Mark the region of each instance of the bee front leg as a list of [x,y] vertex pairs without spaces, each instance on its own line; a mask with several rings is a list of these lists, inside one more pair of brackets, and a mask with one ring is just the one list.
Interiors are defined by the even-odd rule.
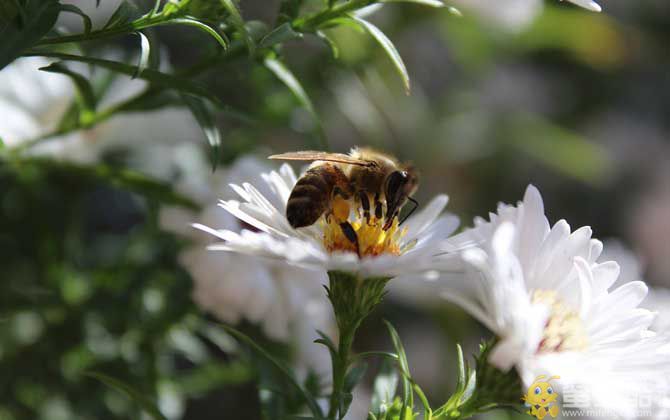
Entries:
[[357,192],[358,200],[359,200],[363,211],[363,216],[368,224],[370,224],[371,215],[370,212],[370,202],[369,197],[366,191],[361,190]]

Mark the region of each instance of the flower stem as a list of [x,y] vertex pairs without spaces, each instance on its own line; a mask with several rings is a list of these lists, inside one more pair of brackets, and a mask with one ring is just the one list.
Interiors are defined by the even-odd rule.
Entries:
[[338,349],[331,348],[331,352],[333,372],[333,386],[328,415],[328,419],[339,420],[343,418],[347,411],[352,399],[352,391],[354,384],[347,380],[347,375],[352,362],[352,347],[356,332],[363,321],[381,301],[384,294],[384,288],[390,277],[362,278],[356,274],[339,271],[330,271],[329,278],[328,296],[333,307],[340,335]]

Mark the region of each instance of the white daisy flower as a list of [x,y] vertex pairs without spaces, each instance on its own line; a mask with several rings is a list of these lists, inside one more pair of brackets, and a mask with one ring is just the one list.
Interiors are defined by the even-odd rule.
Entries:
[[186,177],[176,189],[204,206],[198,213],[180,208],[167,207],[160,211],[161,226],[165,229],[190,237],[194,242],[180,255],[180,261],[190,274],[194,282],[193,299],[204,310],[211,313],[224,322],[236,324],[243,320],[259,325],[267,337],[294,345],[298,374],[303,376],[309,369],[327,378],[330,367],[329,353],[326,348],[312,343],[319,337],[315,330],[321,330],[332,338],[336,337],[334,320],[330,304],[323,291],[323,286],[328,281],[325,272],[304,269],[270,261],[259,261],[254,257],[208,251],[206,247],[214,238],[191,228],[191,223],[196,220],[225,229],[240,230],[243,223],[214,204],[217,197],[226,197],[235,194],[223,185],[227,182],[239,182],[250,179],[260,180],[259,174],[269,168],[254,157],[242,157],[229,169],[221,169],[212,174],[210,165],[203,159],[200,171],[196,169],[185,173]]
[[[440,262],[435,256],[441,249],[440,245],[458,227],[458,219],[452,215],[440,215],[448,202],[447,195],[438,195],[420,211],[400,227],[396,217],[392,226],[384,231],[383,221],[373,218],[371,222],[361,221],[363,216],[357,211],[351,211],[349,218],[358,239],[359,247],[357,253],[352,243],[344,234],[339,224],[333,220],[328,222],[322,217],[316,224],[303,228],[293,229],[286,218],[286,203],[297,179],[293,169],[286,163],[279,170],[262,174],[263,182],[256,187],[250,183],[231,184],[231,188],[235,191],[241,200],[222,200],[219,205],[254,230],[245,229],[240,232],[229,229],[216,229],[200,223],[193,226],[220,238],[223,242],[209,246],[213,250],[220,250],[255,256],[296,266],[321,271],[343,271],[354,273],[363,278],[409,276],[435,269]],[[262,193],[263,188],[270,192]]]
[[620,274],[617,262],[596,262],[602,251],[602,243],[591,238],[591,228],[583,227],[571,233],[569,225],[562,219],[551,228],[545,215],[542,199],[537,189],[530,186],[518,207],[500,204],[497,214],[490,214],[490,221],[476,220],[476,227],[463,233],[461,237],[473,241],[477,246],[461,253],[470,268],[469,276],[445,283],[444,297],[462,306],[499,337],[488,361],[504,371],[515,366],[526,387],[539,375],[558,375],[562,391],[580,389],[580,395],[598,407],[605,407],[618,416],[633,417],[637,414],[632,398],[666,395],[670,388],[667,377],[670,372],[670,338],[656,335],[649,330],[655,314],[638,307],[647,293],[647,286],[641,281],[628,282],[612,290],[611,286]]

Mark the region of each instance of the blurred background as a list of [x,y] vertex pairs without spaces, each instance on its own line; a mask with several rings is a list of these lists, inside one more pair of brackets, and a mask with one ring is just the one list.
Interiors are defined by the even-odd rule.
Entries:
[[[313,101],[319,123],[267,69],[251,64],[245,55],[229,59],[196,78],[245,116],[222,112],[216,119],[222,131],[222,165],[213,173],[207,159],[207,143],[194,118],[182,108],[164,107],[121,114],[92,129],[53,142],[33,159],[3,160],[0,171],[0,419],[98,419],[139,418],[140,406],[86,373],[97,372],[112,376],[155,398],[168,419],[257,419],[268,413],[259,384],[276,384],[257,358],[214,327],[218,311],[193,298],[199,275],[182,255],[201,240],[188,232],[186,221],[202,221],[202,210],[230,193],[225,186],[240,160],[256,156],[259,167],[273,168],[262,159],[271,153],[323,147],[321,129],[329,150],[343,152],[356,145],[373,146],[415,163],[423,179],[417,195],[420,204],[441,191],[450,195],[449,210],[461,217],[463,228],[477,215],[486,215],[499,202],[516,203],[530,182],[542,191],[550,223],[565,218],[573,228],[589,224],[628,279],[645,278],[654,289],[653,304],[664,308],[664,288],[670,288],[670,60],[670,3],[664,0],[602,0],[603,13],[597,14],[554,0],[495,2],[457,0],[452,3],[462,14],[408,4],[388,4],[367,16],[397,45],[413,83],[409,96],[385,55],[370,37],[346,26],[327,33],[337,46],[338,57],[317,37],[287,42],[281,54]],[[444,401],[455,384],[455,345],[459,341],[470,355],[487,332],[457,308],[436,299],[427,286],[394,285],[382,307],[365,323],[354,348],[360,351],[392,348],[381,319],[390,319],[403,339],[414,376],[436,405]],[[0,70],[0,109],[38,109],[37,134],[75,99],[67,77],[37,73],[33,64],[26,62]],[[212,43],[196,31],[170,27],[157,29],[166,69],[183,69],[196,62]],[[274,337],[252,316],[240,316],[236,324],[292,363],[302,354],[280,337]],[[278,1],[241,0],[244,19],[272,24],[277,15]],[[137,55],[137,40],[129,37],[84,46],[117,57]],[[116,8],[119,1],[70,0],[103,23]],[[120,77],[107,100],[142,87],[141,82]],[[65,30],[76,32],[82,27],[76,15],[58,21]],[[6,142],[16,130],[9,118],[0,124],[0,135]],[[354,405],[364,410],[370,379],[359,389]],[[511,418],[509,413],[493,412],[481,418]],[[183,218],[181,225],[165,215],[166,209]],[[98,71],[95,80],[112,77]]]

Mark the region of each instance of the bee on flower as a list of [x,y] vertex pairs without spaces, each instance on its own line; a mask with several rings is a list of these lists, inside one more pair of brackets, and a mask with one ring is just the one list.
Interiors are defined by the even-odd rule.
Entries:
[[364,149],[354,149],[350,155],[329,154],[318,152],[278,155],[274,158],[297,160],[311,160],[315,162],[299,180],[290,165],[284,164],[280,169],[263,175],[263,179],[272,192],[265,196],[252,184],[230,185],[242,200],[224,200],[218,205],[258,231],[244,230],[240,232],[216,229],[200,224],[193,225],[223,240],[220,244],[213,245],[209,249],[237,252],[281,261],[293,265],[329,271],[343,271],[356,273],[362,277],[393,277],[418,273],[432,269],[442,242],[454,232],[458,225],[458,219],[452,215],[441,215],[448,201],[447,195],[438,195],[423,209],[402,223],[399,214],[404,204],[409,201],[416,187],[416,177],[410,167],[401,165],[393,157]]

